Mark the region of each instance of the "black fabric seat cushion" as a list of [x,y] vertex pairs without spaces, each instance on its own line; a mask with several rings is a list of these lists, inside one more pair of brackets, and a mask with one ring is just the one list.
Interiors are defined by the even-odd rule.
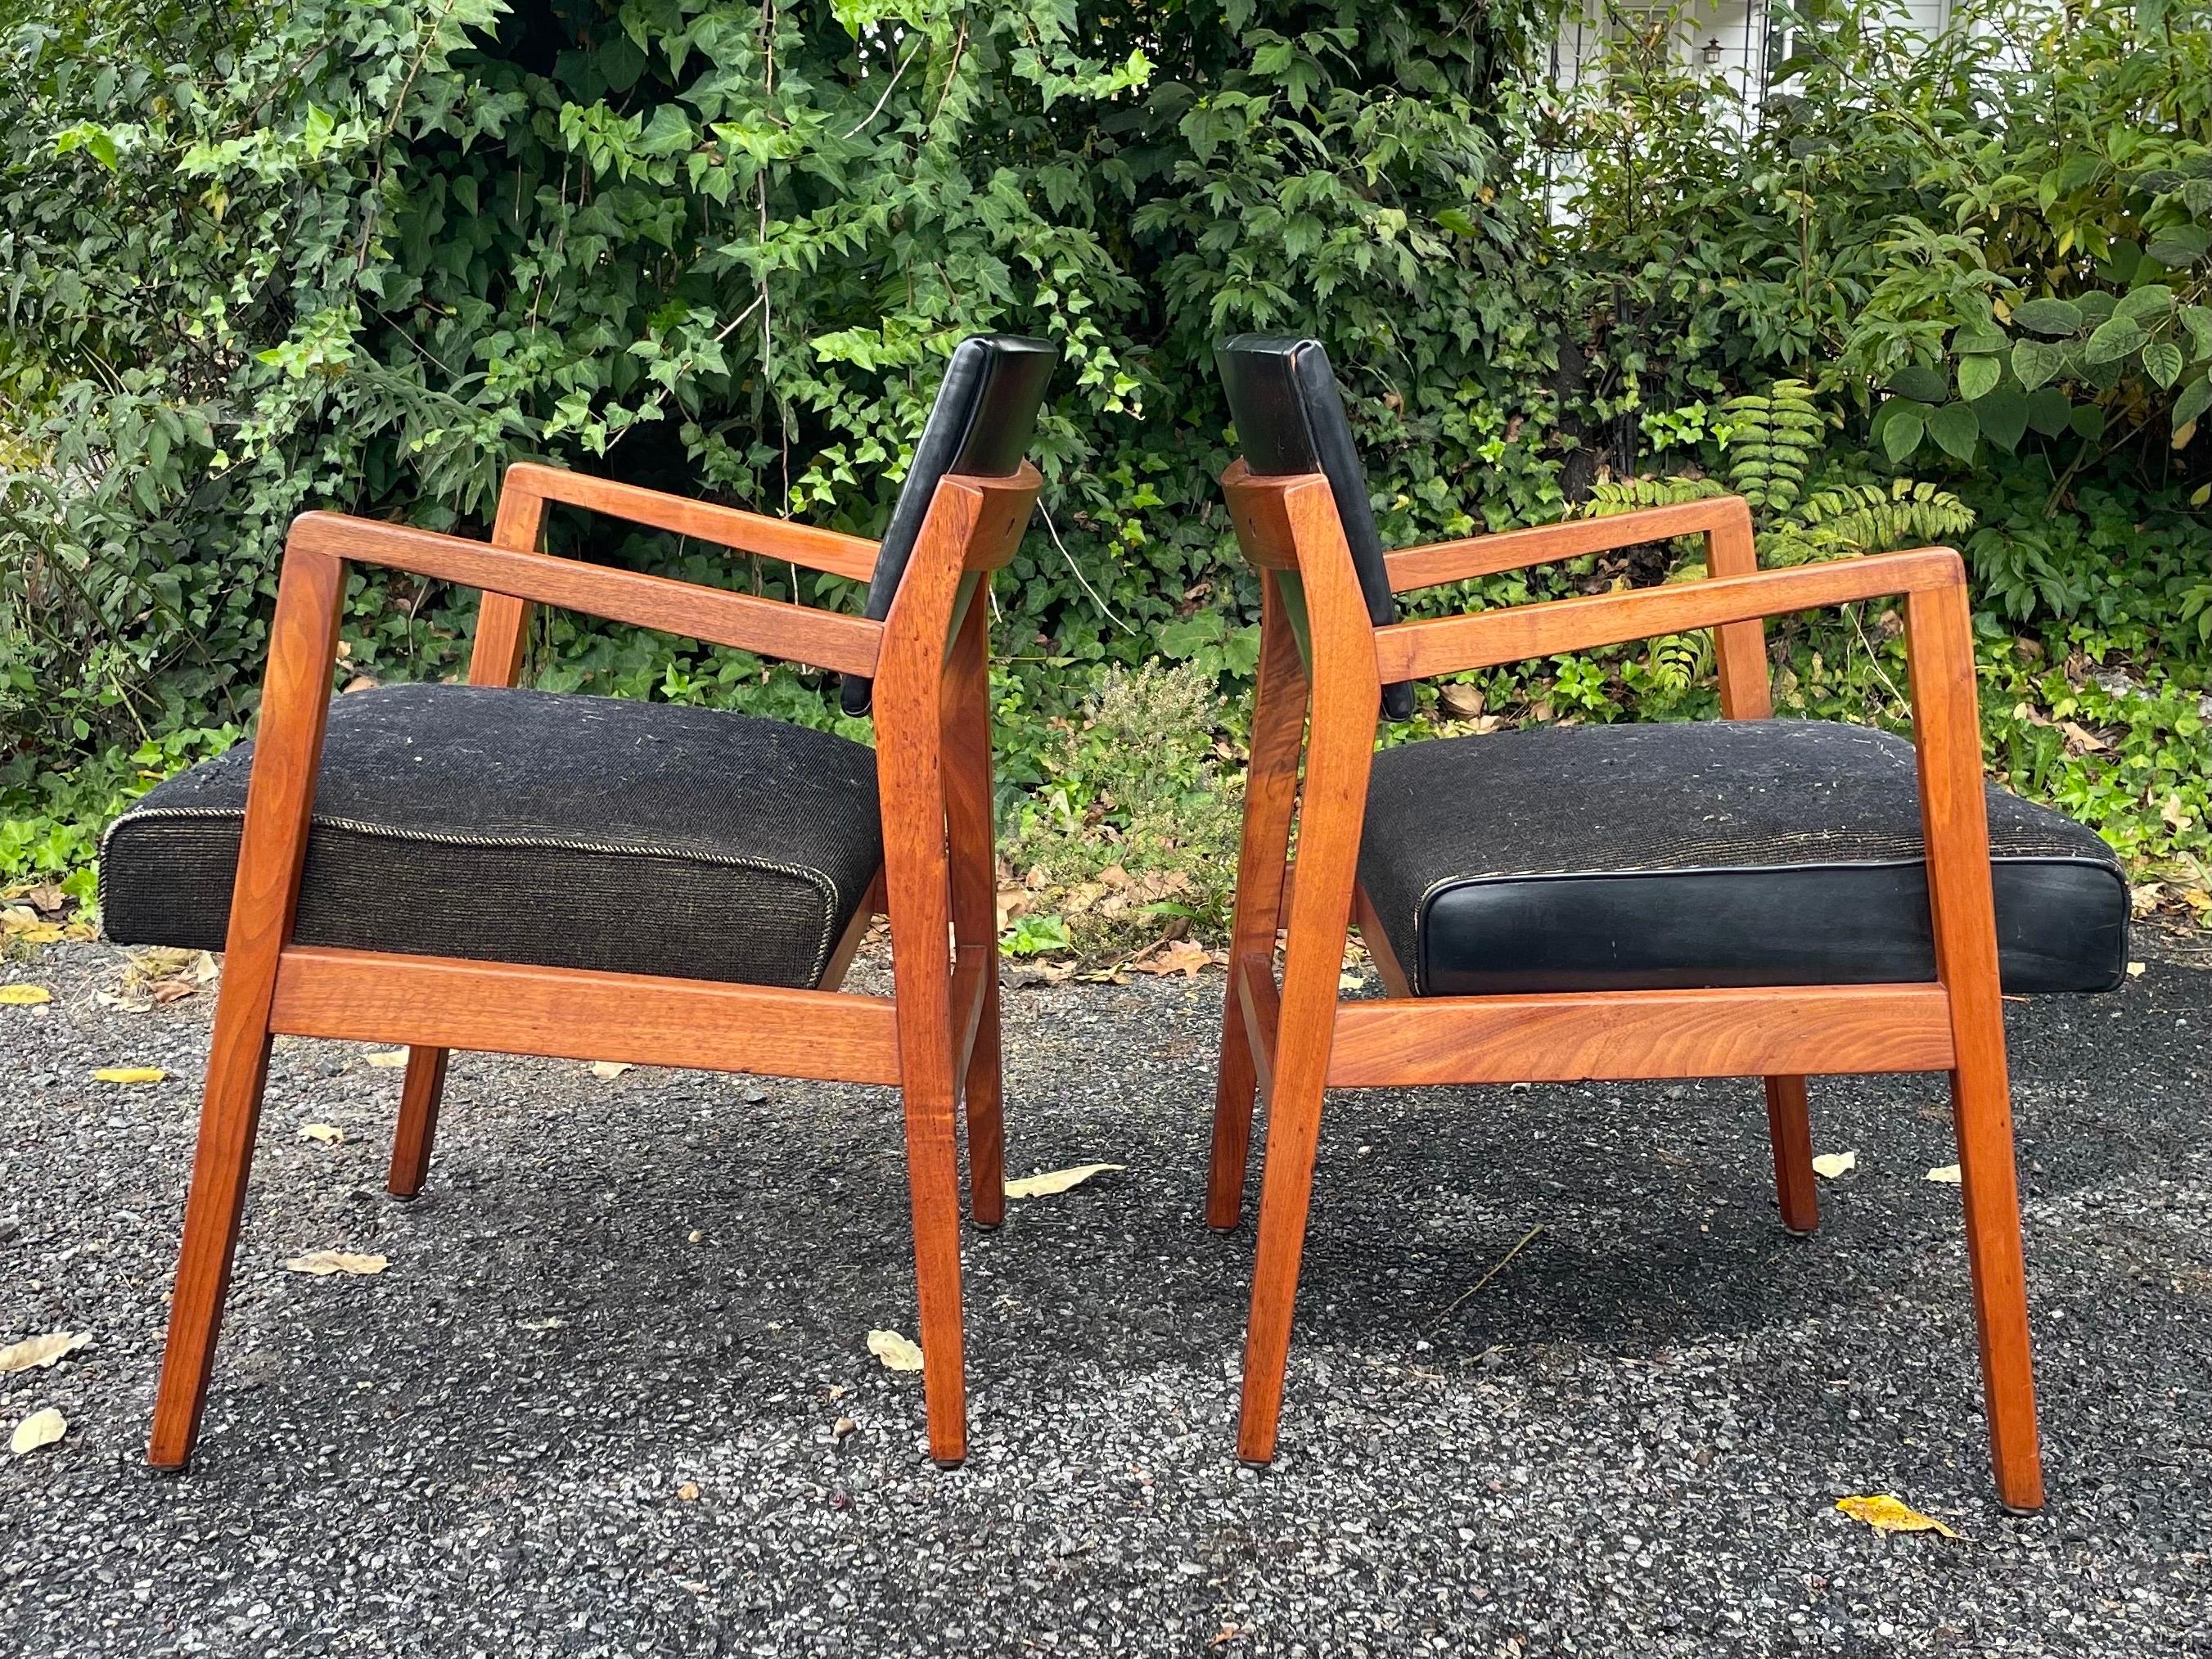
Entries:
[[[295,932],[297,943],[790,987],[813,987],[881,866],[882,847],[873,750],[827,733],[717,710],[522,690],[423,684],[363,690],[332,703]],[[224,944],[251,761],[249,744],[157,786],[109,828],[100,866],[104,926],[118,942],[221,950]]]
[[[1375,757],[1359,866],[1361,880],[1401,966],[1419,994],[1921,981],[1935,973],[1913,748],[1905,738],[1869,728],[1806,720],[1551,728],[1415,743]],[[2092,830],[1993,787],[1987,796],[2003,984],[2013,992],[2105,990],[2124,976],[2130,904],[2116,856]]]

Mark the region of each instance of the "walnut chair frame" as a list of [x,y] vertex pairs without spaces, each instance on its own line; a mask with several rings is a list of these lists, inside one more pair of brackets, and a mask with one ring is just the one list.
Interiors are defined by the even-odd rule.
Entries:
[[[876,542],[527,463],[507,471],[490,544],[322,512],[294,525],[283,560],[184,1233],[148,1458],[155,1467],[183,1468],[192,1451],[207,1395],[273,1037],[284,1034],[408,1045],[389,1191],[411,1198],[426,1177],[449,1050],[465,1048],[898,1085],[902,1091],[930,1455],[947,1465],[965,1456],[965,1414],[955,1113],[965,1103],[971,1213],[985,1227],[1004,1218],[1002,1136],[985,584],[1016,552],[1040,484],[1028,462],[1010,477],[943,477],[887,617],[881,622],[538,553],[545,504],[553,501],[866,583],[878,563]],[[834,952],[820,989],[799,989],[297,945],[292,934],[329,704],[347,567],[375,564],[483,592],[470,675],[473,684],[511,687],[520,675],[530,607],[551,605],[848,674],[873,676],[885,865]],[[895,994],[863,997],[837,988],[874,915],[890,916]]]
[[[1761,571],[1744,501],[1711,500],[1400,550],[1385,556],[1392,592],[1426,588],[1674,537],[1704,537],[1710,576],[1696,582],[1375,626],[1328,480],[1318,473],[1259,477],[1240,459],[1221,479],[1238,540],[1263,581],[1262,641],[1209,1178],[1208,1220],[1218,1230],[1238,1223],[1255,1093],[1267,1103],[1267,1139],[1238,1443],[1247,1462],[1273,1456],[1324,1088],[1763,1076],[1783,1223],[1802,1235],[1818,1225],[1806,1088],[1808,1073],[1948,1071],[1959,1144],[1968,1252],[1992,1457],[2002,1503],[2024,1511],[2043,1504],[1967,592],[1959,556],[1936,548]],[[1357,876],[1379,695],[1385,684],[1697,629],[1715,629],[1723,715],[1739,720],[1771,716],[1763,617],[1901,593],[1936,968],[1934,982],[1414,997]],[[1355,925],[1389,992],[1382,1000],[1338,1000],[1341,948]],[[1278,927],[1286,928],[1280,984],[1273,968]],[[1295,815],[1297,858],[1285,864]]]

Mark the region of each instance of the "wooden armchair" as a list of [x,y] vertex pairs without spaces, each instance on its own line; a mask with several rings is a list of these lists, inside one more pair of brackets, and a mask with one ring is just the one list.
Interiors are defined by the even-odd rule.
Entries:
[[[1222,478],[1240,545],[1263,581],[1263,632],[1207,1208],[1217,1229],[1237,1223],[1255,1090],[1269,1110],[1238,1447],[1248,1462],[1272,1458],[1325,1087],[1763,1076],[1783,1222],[1801,1235],[1817,1225],[1805,1076],[1814,1072],[1949,1072],[1990,1439],[2000,1498],[2018,1510],[2042,1504],[2000,991],[2110,989],[2124,975],[2129,903],[2115,858],[2089,830],[1984,784],[1967,587],[1958,556],[1936,548],[1761,572],[1743,501],[1711,501],[1384,553],[1328,360],[1314,342],[1242,336],[1218,354],[1243,456]],[[1378,701],[1409,713],[1411,680],[1703,628],[1716,629],[1723,722],[1537,730],[1374,750]],[[1897,593],[1904,596],[1915,739],[1811,720],[1772,720],[1761,617]],[[1415,622],[1395,621],[1394,593],[1691,533],[1706,538],[1709,580]],[[1340,1003],[1337,976],[1348,924],[1357,926],[1389,994]],[[1278,928],[1287,922],[1281,981],[1273,966]],[[1285,865],[1294,811],[1298,820],[1295,872]]]
[[[257,740],[156,787],[112,827],[102,852],[103,912],[117,939],[227,951],[149,1460],[181,1468],[192,1450],[210,1379],[273,1036],[280,1033],[409,1045],[389,1190],[409,1198],[424,1183],[449,1051],[457,1048],[896,1085],[903,1096],[930,1453],[945,1464],[965,1455],[955,1109],[965,1098],[972,1213],[984,1226],[1003,1218],[1003,1177],[986,603],[979,590],[1016,551],[1040,483],[1024,454],[1056,356],[1036,341],[980,336],[957,348],[882,544],[533,465],[509,471],[489,544],[320,512],[295,522],[284,556]],[[842,672],[849,706],[875,708],[877,746],[726,712],[514,690],[531,605],[552,605]],[[376,564],[483,591],[469,685],[396,685],[331,698],[341,601],[349,564]],[[536,553],[545,502],[560,501],[872,584],[858,617]],[[895,995],[859,996],[837,988],[872,915],[891,920]]]

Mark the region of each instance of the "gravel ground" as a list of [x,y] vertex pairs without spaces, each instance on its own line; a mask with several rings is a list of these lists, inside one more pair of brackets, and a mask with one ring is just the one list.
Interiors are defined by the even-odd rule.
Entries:
[[[1923,1176],[1954,1158],[1938,1079],[1821,1079],[1814,1094],[1818,1146],[1859,1152],[1811,1243],[1779,1231],[1755,1083],[1346,1094],[1326,1126],[1280,1461],[1267,1472],[1238,1467],[1230,1439],[1251,1236],[1210,1234],[1200,1207],[1218,977],[1010,993],[1010,1165],[1016,1173],[1103,1159],[1129,1166],[1066,1194],[1016,1204],[1004,1230],[967,1243],[974,1452],[963,1470],[940,1472],[922,1455],[920,1382],[870,1358],[871,1328],[914,1328],[896,1098],[890,1091],[470,1055],[456,1060],[431,1185],[412,1206],[380,1192],[399,1077],[346,1044],[279,1043],[220,1366],[194,1472],[159,1477],[141,1464],[213,996],[135,1014],[103,1003],[121,959],[100,945],[60,945],[0,971],[52,988],[52,1006],[0,1013],[0,1342],[65,1327],[95,1339],[52,1369],[0,1378],[0,1420],[58,1406],[71,1425],[62,1443],[0,1462],[0,1651],[14,1655],[1370,1654],[2212,1654],[2212,1154],[2205,1147],[2212,969],[2152,935],[2144,974],[2112,997],[2013,1006],[2013,1046],[2051,1508],[2024,1520],[1996,1507],[1986,1471],[1956,1191]],[[1893,1492],[1953,1523],[1966,1540],[1875,1534],[1832,1508],[1856,1492]],[[282,1271],[286,1256],[328,1246],[388,1255],[380,1278],[312,1279]],[[129,1088],[93,1080],[112,1064],[165,1066],[170,1082]],[[310,1121],[345,1131],[335,1147],[298,1137]]]

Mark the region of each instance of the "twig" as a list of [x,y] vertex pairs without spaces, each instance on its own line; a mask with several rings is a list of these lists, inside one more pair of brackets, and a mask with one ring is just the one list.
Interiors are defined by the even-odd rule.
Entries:
[[1532,1228],[1469,1289],[1455,1300],[1423,1334],[1424,1337],[1433,1334],[1443,1326],[1462,1306],[1486,1286],[1531,1242],[1547,1229],[1543,1223]]
[[1103,616],[1125,632],[1133,635],[1138,631],[1133,626],[1119,618],[1088,581],[1061,542],[1045,502],[1039,499],[1036,510],[1043,519],[1051,539],[1078,581]]
[[914,50],[896,64],[894,74],[868,115],[845,133],[844,137],[848,140],[857,137],[882,112],[904,71],[921,53],[923,46],[917,44]]

